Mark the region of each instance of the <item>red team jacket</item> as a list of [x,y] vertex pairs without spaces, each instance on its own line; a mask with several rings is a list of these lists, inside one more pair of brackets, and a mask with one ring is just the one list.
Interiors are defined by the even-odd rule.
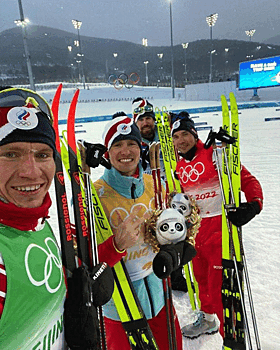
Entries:
[[[195,199],[200,209],[200,214],[202,218],[207,217],[211,217],[221,215],[221,206],[222,200],[219,182],[218,174],[216,169],[216,165],[213,160],[213,148],[205,149],[201,140],[198,140],[196,153],[193,159],[189,162],[182,157],[177,164],[176,171],[184,191],[189,195]],[[261,211],[263,197],[262,190],[259,181],[243,166],[241,166],[241,191],[244,192],[247,202],[258,201]]]

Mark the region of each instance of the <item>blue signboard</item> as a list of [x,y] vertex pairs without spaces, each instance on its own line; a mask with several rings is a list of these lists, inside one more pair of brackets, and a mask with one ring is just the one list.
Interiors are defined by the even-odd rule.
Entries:
[[241,62],[239,65],[239,89],[254,89],[267,87],[280,86],[280,56],[275,56],[251,61]]

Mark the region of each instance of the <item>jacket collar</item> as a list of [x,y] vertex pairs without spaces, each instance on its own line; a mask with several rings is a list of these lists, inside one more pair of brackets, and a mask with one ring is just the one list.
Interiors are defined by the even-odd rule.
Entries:
[[113,167],[110,169],[105,169],[103,176],[101,178],[117,192],[123,196],[127,198],[132,199],[139,198],[143,194],[144,190],[143,169],[139,162],[139,177],[137,178],[122,175]]

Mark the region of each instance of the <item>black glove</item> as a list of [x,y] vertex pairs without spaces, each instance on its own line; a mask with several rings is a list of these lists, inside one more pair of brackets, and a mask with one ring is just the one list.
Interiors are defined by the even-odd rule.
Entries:
[[91,284],[92,288],[93,304],[96,306],[100,306],[106,304],[111,298],[113,293],[114,287],[114,278],[113,273],[110,267],[105,263],[101,263],[92,268],[90,275]]
[[109,161],[103,157],[104,153],[108,150],[107,149],[104,145],[100,144],[92,144],[84,141],[84,144],[86,148],[86,164],[90,167],[95,168],[99,166],[100,164],[109,169],[111,168],[111,165]]
[[64,307],[64,320],[65,338],[68,345],[71,349],[100,349],[100,339],[99,322],[96,308],[92,302],[92,298],[90,278],[89,272],[83,267],[74,270],[72,277],[68,279],[68,297],[65,302]]
[[244,225],[254,218],[256,214],[259,214],[260,210],[259,203],[256,201],[251,202],[241,203],[239,207],[233,209],[229,209],[228,213],[228,217],[229,219],[234,225],[239,227]]
[[149,146],[145,147],[142,147],[141,156],[141,161],[144,172],[145,171],[147,167],[150,162],[149,155]]
[[81,350],[88,349],[100,349],[100,339],[99,322],[96,307],[103,305],[109,301],[112,295],[114,287],[114,280],[111,268],[107,264],[103,263],[95,266],[90,273],[86,267],[81,267],[74,270],[72,277],[67,280],[68,284],[68,297],[65,302],[64,307],[64,315],[65,337],[68,347]]
[[196,250],[192,245],[185,241],[182,241],[175,244],[169,244],[160,246],[160,250],[153,260],[153,268],[154,272],[158,278],[163,279],[169,276],[172,272],[181,267],[190,261],[196,254]]
[[206,149],[208,149],[213,144],[215,140],[218,140],[227,144],[232,144],[234,143],[236,139],[228,134],[227,131],[220,127],[219,131],[218,133],[212,130],[211,129],[205,142],[204,147]]

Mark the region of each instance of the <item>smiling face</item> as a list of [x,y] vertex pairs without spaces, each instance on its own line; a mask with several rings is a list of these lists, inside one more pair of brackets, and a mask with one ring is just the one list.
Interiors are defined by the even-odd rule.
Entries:
[[114,142],[109,151],[109,155],[110,161],[112,166],[117,170],[124,176],[131,176],[135,174],[140,158],[140,150],[139,146],[137,142],[133,140],[121,140],[121,141]]
[[140,131],[142,137],[150,141],[151,141],[154,139],[155,133],[155,122],[152,116],[144,116],[143,117],[139,117],[136,124],[138,127]]
[[55,172],[55,165],[52,148],[45,144],[40,143],[18,142],[0,146],[0,196],[19,207],[29,208],[33,208],[41,206],[52,182]]
[[186,153],[196,145],[197,141],[193,134],[186,130],[180,130],[173,134],[173,137],[172,137],[175,148],[180,152],[184,154]]

